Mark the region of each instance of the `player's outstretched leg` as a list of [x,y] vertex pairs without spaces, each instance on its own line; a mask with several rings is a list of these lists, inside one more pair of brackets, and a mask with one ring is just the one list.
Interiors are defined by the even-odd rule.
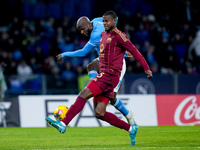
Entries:
[[67,127],[66,126],[63,122],[59,121],[52,120],[51,118],[46,117],[45,119],[49,124],[57,129],[60,133],[64,133],[65,132]]
[[120,98],[117,98],[115,102],[114,100],[110,102],[112,103],[111,104],[124,115],[127,120],[129,124],[134,125],[136,125],[136,122],[131,111],[130,111],[125,107]]
[[134,146],[136,141],[136,137],[138,126],[136,125],[131,125],[129,132],[129,134],[131,141],[131,146]]
[[[63,121],[56,121],[49,118],[46,118],[46,120],[49,124],[57,129],[60,133],[64,133],[66,129],[66,125],[67,127],[68,125],[73,118],[82,110],[87,100],[79,96],[78,96],[76,100],[73,105],[71,105],[69,109],[65,115],[65,118],[61,120]],[[81,95],[81,92],[80,93]]]

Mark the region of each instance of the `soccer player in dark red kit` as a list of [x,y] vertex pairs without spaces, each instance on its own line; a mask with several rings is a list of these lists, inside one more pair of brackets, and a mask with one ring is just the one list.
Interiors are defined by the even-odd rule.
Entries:
[[109,123],[114,126],[125,130],[129,132],[129,135],[131,139],[131,146],[135,146],[136,136],[138,125],[131,125],[120,119],[115,115],[111,113],[106,111],[106,107],[110,99],[114,99],[114,94],[113,90],[116,86],[118,84],[121,71],[123,63],[123,58],[126,50],[128,50],[142,66],[144,68],[144,72],[147,74],[147,78],[151,78],[152,74],[147,63],[144,58],[141,54],[130,41],[125,34],[116,28],[116,19],[117,17],[114,11],[107,11],[103,16],[103,23],[106,31],[102,32],[100,43],[99,46],[100,51],[99,55],[100,71],[97,77],[90,81],[86,87],[80,92],[75,102],[69,109],[65,117],[62,121],[55,121],[49,118],[46,118],[46,121],[60,132],[63,133],[66,131],[66,127],[69,123],[83,108],[86,102],[89,98],[93,97],[95,116],[100,119]]

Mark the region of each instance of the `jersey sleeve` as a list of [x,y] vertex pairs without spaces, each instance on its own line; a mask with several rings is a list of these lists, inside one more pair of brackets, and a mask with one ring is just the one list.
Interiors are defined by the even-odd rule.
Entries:
[[131,42],[123,33],[119,33],[121,34],[118,34],[117,39],[118,37],[118,42],[120,45],[121,46],[125,49],[129,51],[137,61],[141,64],[145,71],[147,70],[151,70],[150,69],[146,61],[142,55],[138,50]]
[[101,35],[100,37],[101,33],[95,32],[96,33],[92,33],[89,41],[88,42],[92,45],[96,47],[99,47],[99,43],[100,39]]
[[85,46],[81,49],[71,52],[68,52],[62,53],[62,58],[67,57],[84,57],[85,56],[91,51],[95,48],[95,46],[89,42],[87,42]]

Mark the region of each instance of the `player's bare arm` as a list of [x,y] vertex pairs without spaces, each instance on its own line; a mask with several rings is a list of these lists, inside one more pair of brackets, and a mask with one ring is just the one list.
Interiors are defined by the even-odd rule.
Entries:
[[57,60],[59,61],[63,61],[62,54],[60,54],[56,56]]

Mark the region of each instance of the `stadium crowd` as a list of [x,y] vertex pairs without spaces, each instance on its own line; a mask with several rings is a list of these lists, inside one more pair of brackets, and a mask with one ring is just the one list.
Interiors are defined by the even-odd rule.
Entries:
[[[53,3],[61,3],[64,1],[41,1],[34,0],[30,1],[21,1],[20,5],[16,6],[19,13],[11,15],[12,20],[6,25],[0,26],[0,56],[1,64],[4,68],[4,74],[8,75],[13,74],[17,75],[46,74],[60,75],[66,82],[76,80],[77,76],[87,73],[86,72],[86,65],[92,60],[98,56],[95,50],[87,56],[82,58],[66,58],[64,62],[57,62],[55,56],[63,52],[76,50],[82,48],[87,41],[87,39],[79,34],[76,28],[76,23],[78,15],[73,17],[68,14],[62,15],[58,14],[57,16],[47,14],[45,17],[44,10],[40,17],[35,17],[28,13],[30,5]],[[145,13],[138,11],[131,13],[127,7],[126,11],[122,8],[118,9],[123,1],[117,0],[112,10],[116,11],[119,16],[118,28],[126,33],[127,37],[131,40],[144,56],[149,64],[153,73],[172,74],[176,73],[183,74],[196,74],[200,73],[200,39],[199,22],[194,19],[195,15],[199,14],[199,10],[193,9],[197,12],[194,14],[191,9],[193,1],[186,0],[184,1],[175,1],[183,4],[178,7],[170,5],[173,1],[163,1],[162,4],[151,1],[147,5],[152,9]],[[139,63],[133,58],[127,58],[127,73],[138,73],[143,72],[143,70]],[[96,17],[100,16],[100,12],[96,11],[93,16],[88,17]],[[170,13],[166,10],[171,6]],[[52,5],[51,7],[56,9],[56,5]],[[145,0],[142,5],[147,4]],[[108,6],[101,11],[104,12],[104,9],[108,9]],[[131,65],[134,61],[135,65]]]

